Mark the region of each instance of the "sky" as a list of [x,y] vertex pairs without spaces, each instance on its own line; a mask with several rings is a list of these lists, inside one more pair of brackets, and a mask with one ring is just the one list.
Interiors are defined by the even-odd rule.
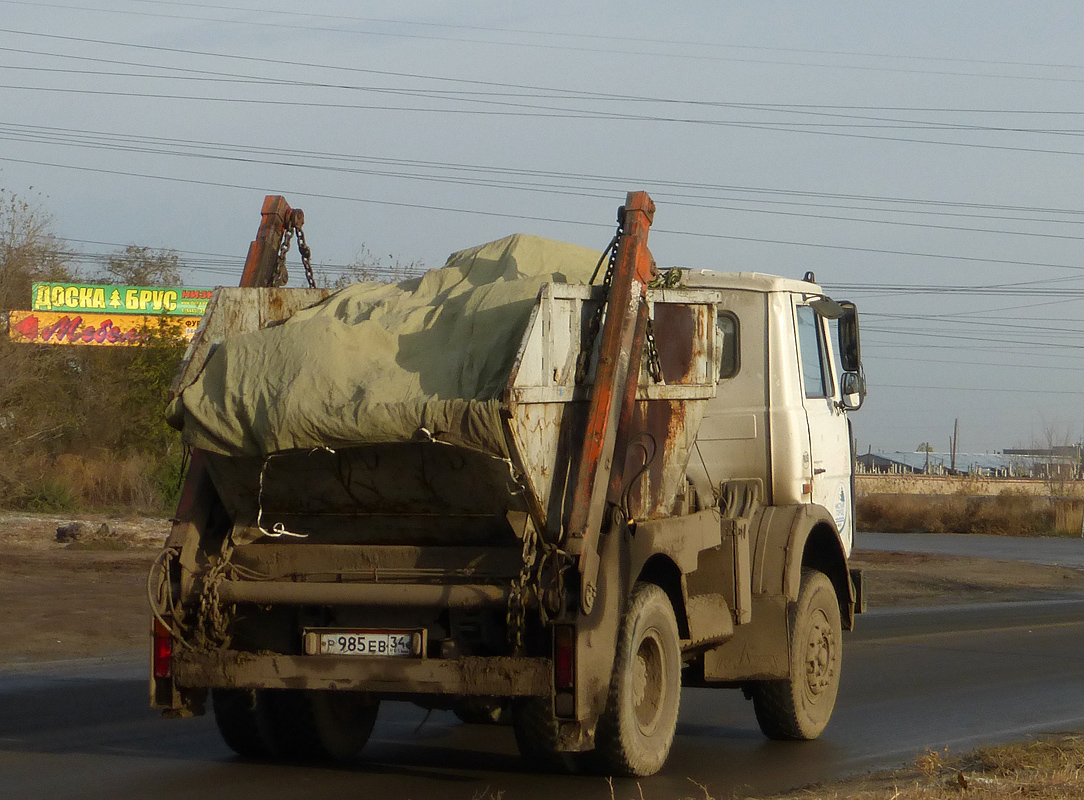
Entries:
[[[658,207],[649,245],[659,265],[816,277],[832,296],[859,304],[869,399],[852,418],[860,451],[914,450],[925,441],[943,453],[958,418],[960,453],[1079,442],[1084,436],[1084,208],[1081,198],[1084,157],[1084,5],[1077,2],[591,2],[296,2],[117,0],[0,1],[0,188],[35,202],[89,273],[100,256],[130,244],[177,251],[188,286],[236,285],[265,194],[281,194],[303,211],[318,273],[331,274],[360,258],[435,268],[452,252],[521,231],[603,249],[627,190],[649,190]],[[291,285],[303,278],[294,256]]]

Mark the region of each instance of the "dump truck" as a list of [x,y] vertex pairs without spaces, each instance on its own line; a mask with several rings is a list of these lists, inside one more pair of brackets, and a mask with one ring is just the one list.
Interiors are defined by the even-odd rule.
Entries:
[[848,567],[854,529],[854,451],[848,416],[865,398],[856,307],[829,299],[808,272],[801,280],[753,273],[657,268],[646,241],[656,208],[646,192],[631,192],[619,211],[617,232],[605,253],[521,234],[453,255],[445,267],[396,285],[360,284],[335,292],[269,286],[294,225],[288,205],[269,203],[240,288],[217,290],[175,382],[170,416],[193,453],[172,530],[149,578],[153,612],[150,703],[172,718],[204,713],[209,704],[227,746],[248,758],[352,759],[369,738],[382,700],[405,700],[472,719],[509,719],[521,754],[536,768],[644,777],[662,768],[674,739],[682,686],[744,691],[763,733],[774,739],[813,740],[830,721],[839,683],[843,636],[862,609],[861,573]]

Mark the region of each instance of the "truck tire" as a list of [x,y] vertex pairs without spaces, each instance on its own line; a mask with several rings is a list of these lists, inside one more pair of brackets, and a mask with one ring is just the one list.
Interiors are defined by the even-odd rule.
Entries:
[[816,570],[803,567],[798,600],[790,615],[790,679],[758,682],[751,690],[757,721],[763,733],[770,738],[781,740],[811,740],[817,738],[825,728],[832,714],[838,690],[842,653],[842,630],[839,604],[834,588],[827,576]]
[[275,690],[267,693],[271,699],[272,734],[277,754],[286,759],[304,761],[341,762],[350,760],[361,750],[369,738],[377,718],[379,703],[363,692],[304,690]]
[[266,759],[277,755],[272,728],[272,722],[265,693],[257,690],[229,689],[213,689],[212,694],[212,708],[217,727],[227,746],[244,759]]
[[666,761],[675,733],[680,699],[681,679],[680,637],[673,607],[666,593],[654,584],[636,583],[620,630],[606,711],[600,717],[596,732],[594,762],[606,775],[647,776],[658,771]]
[[530,697],[514,700],[511,708],[513,729],[518,749],[524,760],[531,766],[545,772],[567,774],[577,772],[577,754],[559,751],[557,747],[558,731],[558,722],[554,715],[551,697]]

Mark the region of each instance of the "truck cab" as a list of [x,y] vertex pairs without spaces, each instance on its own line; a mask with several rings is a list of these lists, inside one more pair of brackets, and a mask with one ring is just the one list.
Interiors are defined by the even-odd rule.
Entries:
[[764,502],[769,505],[816,504],[830,511],[846,555],[853,544],[852,438],[846,410],[858,402],[843,393],[842,366],[837,348],[840,315],[853,315],[853,305],[826,304],[824,292],[811,280],[790,279],[756,273],[721,273],[698,269],[685,277],[686,286],[717,292],[716,315],[720,351],[717,393],[709,402],[697,435],[697,457],[690,460],[687,475],[700,494],[712,497],[720,485],[733,480],[761,480]]

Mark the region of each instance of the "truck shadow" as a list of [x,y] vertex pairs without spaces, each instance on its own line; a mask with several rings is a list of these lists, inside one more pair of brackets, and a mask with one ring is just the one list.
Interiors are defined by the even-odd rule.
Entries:
[[[0,751],[45,754],[64,764],[69,756],[97,756],[111,773],[119,760],[124,773],[185,775],[192,786],[241,780],[257,794],[264,789],[277,798],[283,790],[320,787],[313,796],[324,796],[323,789],[365,786],[366,790],[404,792],[406,796],[484,797],[502,792],[521,798],[549,797],[564,790],[576,797],[610,797],[608,783],[599,775],[551,775],[538,772],[518,755],[509,725],[473,725],[460,723],[450,712],[427,712],[405,702],[386,702],[370,742],[357,759],[341,765],[250,761],[232,755],[219,736],[211,716],[187,720],[164,720],[148,708],[144,680],[64,677],[10,678],[0,678]],[[718,724],[701,718],[680,723],[670,759],[661,774],[645,780],[655,796],[683,797],[698,793],[697,785],[707,786],[715,796],[780,790],[825,779],[840,759],[837,746],[828,742],[780,743],[766,741],[753,727],[727,723],[725,708]],[[620,795],[637,796],[636,780],[615,780],[613,785]]]

